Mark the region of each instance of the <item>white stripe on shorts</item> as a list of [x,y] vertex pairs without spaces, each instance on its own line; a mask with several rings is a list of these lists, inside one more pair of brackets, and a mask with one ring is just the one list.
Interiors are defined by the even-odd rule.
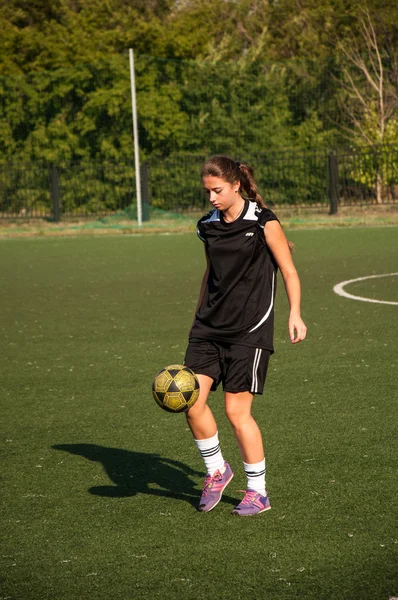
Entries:
[[258,390],[258,382],[257,373],[260,362],[261,355],[262,353],[262,349],[258,348],[257,348],[255,352],[255,355],[252,370],[252,382],[251,389],[250,391],[255,394]]

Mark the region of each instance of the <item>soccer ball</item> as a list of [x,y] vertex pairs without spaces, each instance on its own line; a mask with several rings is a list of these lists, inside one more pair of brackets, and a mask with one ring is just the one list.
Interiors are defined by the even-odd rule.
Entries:
[[152,386],[152,390],[154,398],[158,405],[166,411],[175,413],[182,412],[191,408],[198,398],[199,394],[199,382],[192,370],[185,366],[176,364],[168,366],[161,370],[155,377]]

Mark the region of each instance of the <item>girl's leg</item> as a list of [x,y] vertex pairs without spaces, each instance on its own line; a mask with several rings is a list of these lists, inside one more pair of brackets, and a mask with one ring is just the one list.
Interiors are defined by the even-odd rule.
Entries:
[[223,456],[220,447],[218,436],[217,426],[212,412],[207,404],[207,399],[214,379],[201,374],[197,375],[200,385],[200,392],[199,397],[194,405],[186,414],[187,421],[192,433],[197,447],[204,461],[207,472],[211,477],[219,470],[222,474],[225,469]]
[[213,437],[217,432],[217,425],[212,412],[208,406],[207,401],[213,381],[214,380],[210,377],[198,374],[197,376],[200,386],[199,398],[186,414],[187,423],[195,439],[198,440],[207,439]]
[[253,398],[253,394],[246,392],[235,393],[225,392],[225,406],[226,414],[233,428],[243,461],[246,463],[258,463],[264,459],[264,454],[262,438],[260,430],[256,422],[251,414],[251,410]]
[[249,392],[233,393],[225,392],[225,407],[227,416],[233,428],[237,442],[239,447],[248,481],[246,489],[257,492],[264,497],[266,496],[265,485],[265,463],[263,445],[261,433],[259,428],[251,413],[251,408],[253,399],[253,395]]
[[207,399],[214,379],[207,376],[199,374],[200,392],[199,397],[194,405],[186,414],[187,421],[195,440],[195,442],[206,466],[207,473],[202,494],[199,505],[199,510],[205,512],[212,510],[220,501],[223,491],[233,476],[233,472],[228,464],[224,462],[223,456],[219,445],[217,426],[213,415],[207,404]]

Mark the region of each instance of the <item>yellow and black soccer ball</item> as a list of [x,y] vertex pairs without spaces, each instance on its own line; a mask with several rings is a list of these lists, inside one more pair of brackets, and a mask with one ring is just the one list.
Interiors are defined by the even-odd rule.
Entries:
[[161,370],[155,377],[152,386],[153,397],[159,406],[166,411],[177,413],[190,409],[199,397],[199,382],[193,371],[186,366],[177,364],[168,366]]

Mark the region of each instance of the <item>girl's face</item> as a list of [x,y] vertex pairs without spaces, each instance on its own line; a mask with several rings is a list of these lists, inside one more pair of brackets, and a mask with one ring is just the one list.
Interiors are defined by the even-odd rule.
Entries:
[[217,209],[223,211],[227,210],[234,204],[236,200],[240,199],[239,188],[240,190],[240,183],[238,182],[231,184],[223,179],[212,176],[205,176],[202,180],[203,186],[206,192],[206,194],[211,204]]

